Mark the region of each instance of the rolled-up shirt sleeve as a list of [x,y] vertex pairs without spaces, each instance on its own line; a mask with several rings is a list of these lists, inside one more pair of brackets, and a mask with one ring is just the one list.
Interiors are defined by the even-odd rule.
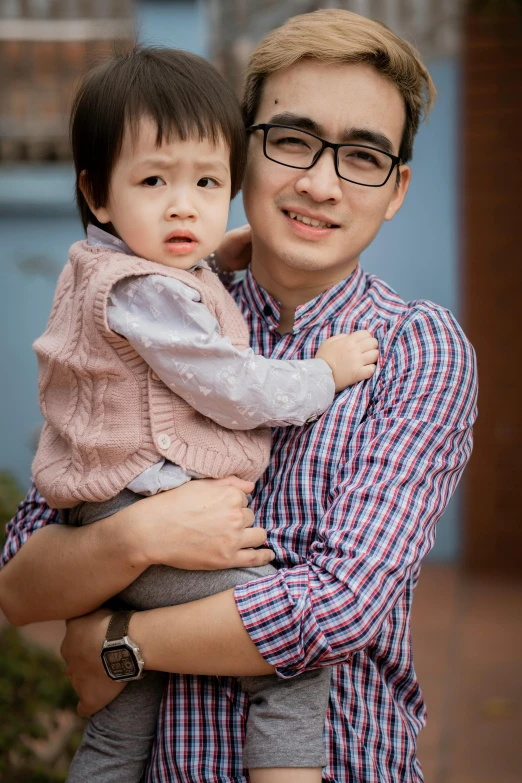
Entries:
[[0,556],[0,568],[4,566],[19,550],[35,531],[49,524],[60,522],[58,512],[50,508],[43,497],[38,491],[32,480],[30,490],[19,505],[17,513],[8,523],[6,527],[6,540]]
[[476,369],[473,349],[449,312],[424,305],[405,320],[392,342],[375,385],[367,414],[356,429],[332,483],[333,502],[316,525],[316,534],[307,563],[281,570],[274,575],[235,588],[236,605],[246,629],[263,657],[284,677],[294,676],[308,669],[344,662],[354,653],[368,646],[379,633],[418,565],[434,543],[435,526],[455,488],[472,450],[472,427],[476,414]]
[[270,427],[300,425],[321,414],[329,407],[334,397],[335,387],[330,367],[321,359],[295,360],[273,360],[255,354],[250,347],[241,352],[233,346],[229,338],[221,336],[219,324],[199,298],[197,291],[175,279],[157,275],[123,279],[112,291],[107,312],[110,328],[126,338],[158,377],[174,392],[200,413],[229,429],[247,430],[262,426]]

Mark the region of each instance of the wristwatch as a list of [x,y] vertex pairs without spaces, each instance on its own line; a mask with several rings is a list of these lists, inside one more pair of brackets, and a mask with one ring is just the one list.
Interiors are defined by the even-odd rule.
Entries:
[[141,679],[144,675],[144,662],[139,647],[131,640],[127,634],[130,618],[134,612],[131,610],[118,612],[111,617],[100,656],[107,675],[114,681],[127,681]]

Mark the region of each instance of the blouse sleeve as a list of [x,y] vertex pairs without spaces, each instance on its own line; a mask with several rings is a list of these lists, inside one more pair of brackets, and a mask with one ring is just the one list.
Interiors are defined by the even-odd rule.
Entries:
[[219,324],[199,298],[197,291],[177,280],[159,275],[125,278],[112,289],[108,312],[108,320],[111,329],[126,338],[159,378],[173,391],[195,409],[226,428],[244,430],[264,426],[271,427],[301,425],[323,413],[331,405],[335,391],[331,368],[321,359],[283,361],[265,358],[254,353],[250,347],[241,352],[233,346],[229,338],[221,336]]

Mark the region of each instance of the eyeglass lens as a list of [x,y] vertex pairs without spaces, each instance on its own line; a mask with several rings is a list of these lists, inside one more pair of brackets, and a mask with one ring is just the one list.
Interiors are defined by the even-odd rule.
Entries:
[[[322,146],[321,141],[305,132],[294,129],[273,127],[268,130],[266,138],[266,155],[274,161],[288,166],[306,169],[312,165],[316,156],[320,151]],[[386,154],[358,145],[343,145],[338,150],[338,168],[340,176],[353,182],[366,185],[382,185],[388,176],[393,162]]]

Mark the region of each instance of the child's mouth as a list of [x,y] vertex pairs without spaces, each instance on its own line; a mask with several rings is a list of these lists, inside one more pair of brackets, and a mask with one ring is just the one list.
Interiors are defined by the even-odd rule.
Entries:
[[198,244],[197,239],[190,233],[185,234],[180,231],[174,235],[169,237],[165,240],[165,246],[168,252],[177,255],[183,255],[194,251]]
[[194,252],[199,243],[198,241],[192,232],[185,228],[178,228],[165,238],[165,250],[173,255],[182,256]]

